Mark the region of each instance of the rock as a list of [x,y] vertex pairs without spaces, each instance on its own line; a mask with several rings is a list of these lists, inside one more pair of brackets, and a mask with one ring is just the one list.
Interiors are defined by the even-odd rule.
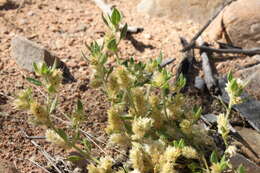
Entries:
[[238,168],[240,164],[241,165],[242,164],[244,166],[245,170],[245,172],[252,173],[259,173],[260,171],[260,167],[255,164],[255,163],[250,160],[246,158],[242,155],[238,153],[230,159],[230,161],[232,165],[233,168]]
[[144,38],[150,40],[152,39],[152,36],[149,34],[144,34]]
[[252,95],[259,99],[260,97],[260,64],[258,64],[251,67],[240,70],[235,73],[235,76],[240,78],[245,81],[249,81],[249,82],[245,89]]
[[55,57],[52,56],[46,49],[39,45],[29,40],[24,37],[18,36],[16,36],[12,39],[11,44],[11,54],[12,58],[14,58],[16,62],[21,68],[26,69],[32,72],[33,70],[33,62],[37,63],[42,62],[44,62],[49,65],[52,65],[54,61]]
[[27,16],[34,16],[35,14],[33,11],[29,11],[27,14]]
[[195,79],[194,83],[194,87],[202,91],[205,89],[205,83],[204,79],[200,78],[202,77],[196,76]]
[[8,0],[0,0],[0,7],[2,7],[8,3]]
[[260,12],[259,14],[260,8],[260,0],[237,0],[223,10],[222,12],[209,27],[207,30],[207,34],[210,39],[219,40],[221,39],[225,41],[230,44],[244,48],[248,48],[247,49],[260,47]]
[[145,13],[151,16],[169,16],[171,20],[177,21],[184,20],[194,20],[203,23],[211,16],[223,5],[226,0],[188,0],[190,1],[184,0],[143,0],[138,4],[137,8],[137,12]]
[[246,142],[247,140],[247,142],[257,155],[260,157],[260,134],[256,131],[251,129],[245,128],[236,128],[237,131]]

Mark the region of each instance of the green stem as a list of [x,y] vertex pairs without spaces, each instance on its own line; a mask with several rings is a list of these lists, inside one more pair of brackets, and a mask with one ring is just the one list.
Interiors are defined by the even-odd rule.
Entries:
[[88,154],[87,154],[83,151],[81,150],[83,149],[81,149],[74,144],[71,146],[82,155],[85,159],[90,160],[98,164],[99,162],[97,159]]

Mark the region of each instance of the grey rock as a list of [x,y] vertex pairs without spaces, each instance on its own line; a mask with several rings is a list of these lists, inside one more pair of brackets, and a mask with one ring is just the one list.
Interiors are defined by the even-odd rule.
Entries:
[[[252,95],[256,97],[256,98],[260,98],[260,64],[256,64],[258,65],[253,65],[252,67],[246,68],[238,71],[234,74],[243,80],[247,81],[249,82],[245,89]],[[257,56],[254,57],[257,58]]]
[[26,69],[32,72],[33,70],[33,62],[37,63],[44,62],[48,65],[52,65],[55,59],[56,58],[49,53],[46,49],[36,43],[29,40],[24,37],[20,36],[15,36],[11,41],[11,54],[12,58],[14,58],[16,62],[21,68]]
[[204,90],[206,85],[204,79],[200,78],[202,77],[196,76],[195,78],[194,87],[198,89],[203,91]]
[[260,171],[260,167],[255,164],[255,163],[250,160],[246,158],[242,155],[238,153],[230,159],[230,161],[232,165],[234,168],[238,168],[240,164],[241,166],[241,163],[244,167],[246,171],[246,172],[250,173],[248,172],[253,173],[259,173]]
[[214,114],[208,114],[201,116],[206,119],[208,122],[213,124],[217,122],[217,116]]
[[191,0],[187,1],[179,0],[141,0],[139,4],[137,6],[137,12],[142,13],[148,14],[150,16],[167,16],[172,20],[177,21],[181,21],[190,20],[197,21],[203,24],[205,23],[205,20],[209,19],[209,17],[213,15],[227,0]]
[[260,156],[260,133],[259,133],[254,130],[246,128],[236,128],[237,131],[250,146],[258,156],[259,158]]
[[222,12],[212,23],[207,30],[207,34],[210,39],[226,41],[227,43],[244,48],[250,49],[253,48],[260,48],[260,12],[259,14],[260,6],[260,0],[237,0],[230,5],[225,8]]

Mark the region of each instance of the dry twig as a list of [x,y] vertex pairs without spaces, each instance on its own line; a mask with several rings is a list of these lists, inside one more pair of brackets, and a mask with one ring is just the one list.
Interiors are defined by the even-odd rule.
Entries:
[[[207,87],[210,92],[212,92],[212,94],[214,94],[218,93],[219,89],[218,91],[218,86],[217,81],[214,76],[213,73],[213,72],[208,55],[208,53],[204,51],[201,52],[202,62],[202,67],[204,74],[204,79]],[[205,44],[201,37],[198,40],[200,46],[203,46]]]
[[231,4],[234,0],[229,0],[231,1],[227,1],[220,10],[217,11],[216,14],[211,17],[208,21],[195,35],[191,40],[189,44],[182,49],[182,51],[187,51],[194,47],[195,45],[196,40],[201,36],[201,35],[208,27],[214,20],[222,11],[225,7]]
[[194,46],[195,49],[199,49],[203,51],[211,52],[220,53],[232,53],[241,54],[253,56],[252,55],[260,54],[260,50],[259,48],[251,49],[240,49],[236,48],[228,49],[221,49],[213,48],[201,45],[197,45],[199,46]]

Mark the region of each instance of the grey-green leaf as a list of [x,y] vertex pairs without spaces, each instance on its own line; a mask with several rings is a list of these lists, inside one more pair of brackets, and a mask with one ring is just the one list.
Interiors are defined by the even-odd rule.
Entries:
[[114,7],[111,15],[111,20],[112,24],[116,26],[117,25],[120,23],[121,19],[121,15],[119,11],[115,8]]
[[117,44],[116,39],[111,39],[113,40],[110,40],[107,46],[108,49],[114,52],[117,50]]
[[126,38],[128,26],[127,23],[126,23],[122,29],[120,35],[120,39],[125,39]]
[[54,100],[53,100],[49,111],[50,115],[56,108],[58,100],[58,99],[57,95]]
[[38,80],[28,77],[27,76],[26,80],[31,83],[38,86],[42,86],[42,82]]

